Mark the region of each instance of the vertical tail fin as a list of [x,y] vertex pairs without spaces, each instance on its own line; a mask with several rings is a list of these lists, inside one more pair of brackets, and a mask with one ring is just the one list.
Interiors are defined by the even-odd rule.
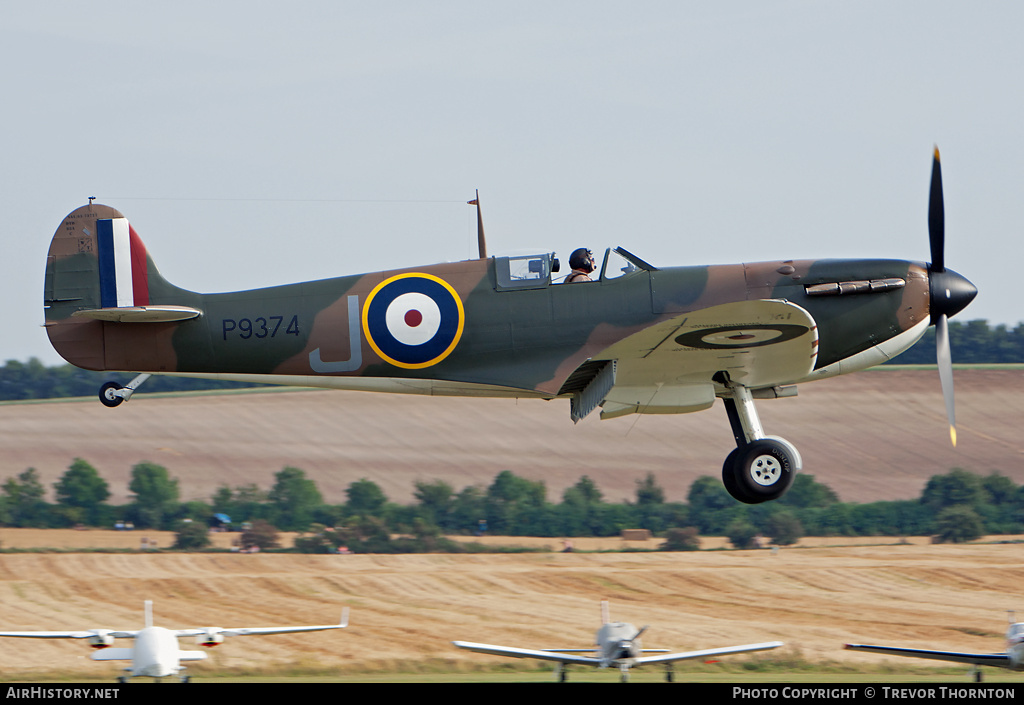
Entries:
[[153,626],[152,600],[147,600],[144,602],[145,622],[145,627],[148,628]]
[[[142,366],[125,358],[121,351],[127,348],[124,328],[115,333],[109,326],[124,323],[168,323],[196,318],[202,312],[195,306],[202,297],[171,285],[159,273],[140,238],[126,218],[110,206],[90,203],[67,215],[53,236],[48,253],[44,289],[45,326],[52,345],[70,363],[88,369],[134,369]],[[129,335],[137,350],[148,355],[154,330],[135,331]],[[108,338],[117,335],[117,351],[110,349]],[[157,371],[166,367],[146,365],[147,371]]]
[[610,623],[609,608],[609,604],[607,600],[601,601],[601,606],[602,624],[606,624]]

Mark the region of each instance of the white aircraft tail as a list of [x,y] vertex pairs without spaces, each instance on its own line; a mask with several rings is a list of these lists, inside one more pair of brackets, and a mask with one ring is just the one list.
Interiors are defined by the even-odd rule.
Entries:
[[602,624],[606,624],[610,622],[609,609],[609,604],[607,600],[601,601],[601,612]]
[[153,621],[152,604],[153,604],[151,600],[146,600],[144,603],[145,623],[144,627],[148,628],[153,626]]

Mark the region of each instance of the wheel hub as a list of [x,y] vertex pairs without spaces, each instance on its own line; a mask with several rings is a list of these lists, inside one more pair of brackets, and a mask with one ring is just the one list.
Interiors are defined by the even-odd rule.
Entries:
[[782,474],[782,466],[778,459],[771,455],[760,455],[753,462],[750,467],[750,472],[752,480],[759,485],[766,487],[775,484],[780,478]]

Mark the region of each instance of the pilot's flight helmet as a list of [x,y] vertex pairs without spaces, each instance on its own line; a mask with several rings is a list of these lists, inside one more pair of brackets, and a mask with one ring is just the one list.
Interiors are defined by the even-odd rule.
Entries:
[[569,263],[570,267],[574,270],[580,270],[589,273],[594,272],[595,265],[592,253],[589,249],[583,248],[578,248],[570,254]]

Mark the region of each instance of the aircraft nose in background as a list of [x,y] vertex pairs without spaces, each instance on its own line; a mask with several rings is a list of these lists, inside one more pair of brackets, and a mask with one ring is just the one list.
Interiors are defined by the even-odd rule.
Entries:
[[968,306],[977,294],[977,289],[973,283],[955,271],[947,269],[943,271],[933,271],[929,273],[930,291],[930,310],[933,323],[941,315],[951,317]]

